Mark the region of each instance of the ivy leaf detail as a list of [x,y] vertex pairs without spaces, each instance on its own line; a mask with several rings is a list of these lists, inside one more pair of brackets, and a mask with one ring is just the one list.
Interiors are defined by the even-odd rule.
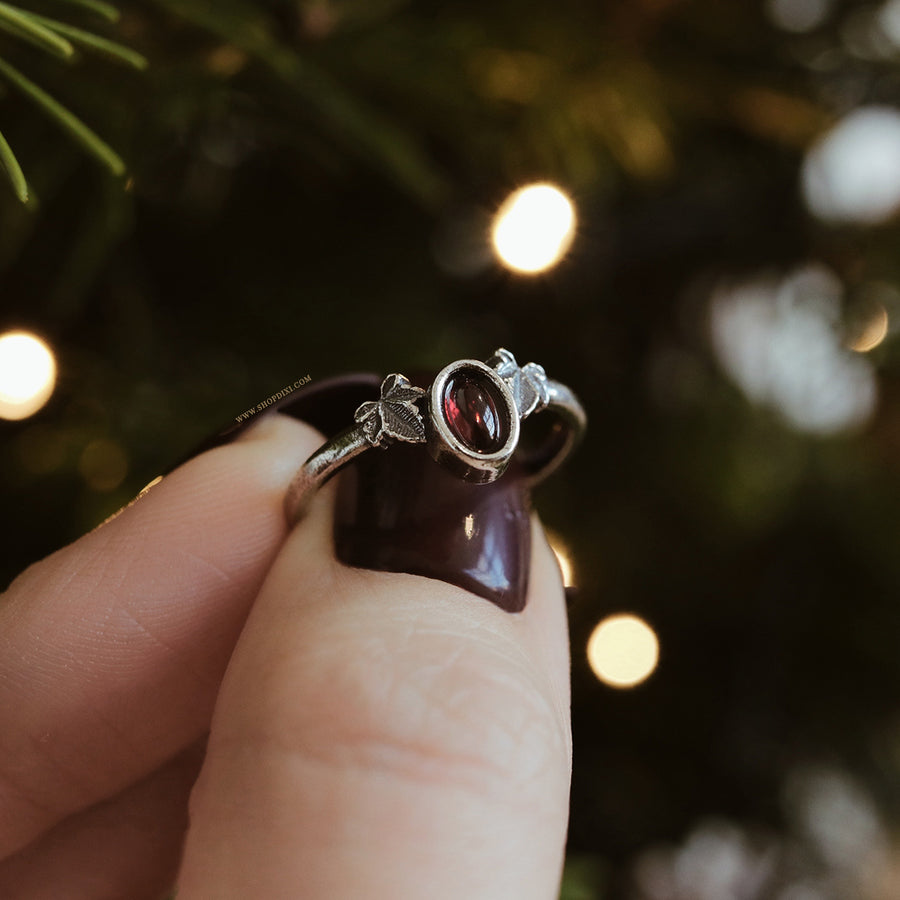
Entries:
[[504,348],[499,348],[487,362],[507,384],[513,396],[521,419],[525,418],[533,412],[547,405],[549,398],[549,390],[546,374],[542,366],[532,362],[520,368],[513,354]]
[[537,409],[545,407],[549,402],[550,398],[550,392],[548,380],[545,370],[542,366],[533,362],[528,362],[521,370],[524,379],[529,383],[538,396]]
[[362,425],[366,437],[369,443],[377,446],[380,441],[380,437],[382,430],[382,423],[379,402],[367,401],[360,405],[355,412],[354,419],[357,423]]
[[361,425],[368,442],[374,446],[386,446],[397,440],[409,442],[424,442],[426,438],[424,421],[416,402],[427,393],[424,389],[413,386],[403,375],[390,374],[382,382],[379,401],[366,401],[358,407],[354,415],[354,420]]

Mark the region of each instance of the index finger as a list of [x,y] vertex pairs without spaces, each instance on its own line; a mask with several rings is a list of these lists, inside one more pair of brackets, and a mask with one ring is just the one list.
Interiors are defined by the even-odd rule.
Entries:
[[238,441],[199,456],[171,474],[118,517],[24,572],[0,599],[0,858],[9,854],[67,815],[113,794],[159,767],[206,732],[220,679],[252,601],[286,533],[282,504],[284,491],[298,465],[322,439],[311,427],[279,415],[261,421]]

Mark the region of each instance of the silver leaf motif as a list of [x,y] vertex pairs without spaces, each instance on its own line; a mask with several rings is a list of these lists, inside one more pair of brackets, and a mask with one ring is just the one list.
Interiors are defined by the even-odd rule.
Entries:
[[541,409],[547,406],[550,401],[550,391],[548,379],[544,368],[540,365],[533,362],[528,362],[522,369],[523,377],[531,384],[538,396],[538,401],[536,408]]
[[367,441],[373,446],[379,447],[388,446],[396,440],[411,442],[425,442],[425,424],[416,402],[428,392],[414,386],[401,374],[390,374],[382,382],[379,401],[366,401],[358,407],[353,419],[362,426]]
[[520,368],[517,363],[513,354],[504,348],[499,348],[487,362],[507,384],[513,396],[521,419],[546,406],[549,401],[549,387],[546,374],[542,366],[532,362]]

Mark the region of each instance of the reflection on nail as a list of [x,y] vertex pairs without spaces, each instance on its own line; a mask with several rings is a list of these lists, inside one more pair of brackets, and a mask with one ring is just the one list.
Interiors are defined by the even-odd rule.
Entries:
[[509,471],[497,481],[487,485],[467,484],[435,463],[422,446],[397,444],[387,453],[368,453],[343,472],[335,509],[335,543],[338,559],[352,566],[422,575],[455,584],[485,598],[509,612],[521,611],[525,605],[531,549],[530,497],[521,480]]

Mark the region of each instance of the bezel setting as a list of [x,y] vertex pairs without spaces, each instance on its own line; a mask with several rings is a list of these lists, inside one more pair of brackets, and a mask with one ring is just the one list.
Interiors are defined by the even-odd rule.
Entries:
[[[473,483],[488,483],[497,479],[506,469],[518,443],[519,437],[519,413],[515,399],[508,385],[496,371],[484,363],[476,360],[465,359],[453,362],[440,371],[432,383],[429,393],[429,415],[426,424],[427,446],[432,457],[464,480]],[[500,433],[505,436],[500,448],[492,452],[479,452],[460,439],[445,415],[443,399],[447,385],[454,377],[471,374],[475,381],[483,383],[497,403]]]

